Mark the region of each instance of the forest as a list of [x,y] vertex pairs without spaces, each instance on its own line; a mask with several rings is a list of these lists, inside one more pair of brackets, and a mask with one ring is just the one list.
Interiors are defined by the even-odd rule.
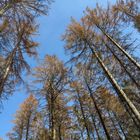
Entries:
[[[14,120],[12,120],[12,129],[6,134],[7,140],[140,140],[140,0],[116,0],[114,4],[107,3],[107,6],[102,6],[98,2],[94,8],[87,7],[83,12],[83,15],[78,20],[71,16],[70,22],[65,30],[61,35],[61,39],[64,43],[63,47],[65,51],[65,55],[68,57],[68,61],[60,60],[57,55],[50,55],[46,53],[45,57],[41,60],[37,49],[41,47],[34,37],[38,33],[39,26],[37,19],[42,16],[48,17],[50,11],[56,9],[50,9],[56,0],[0,0],[0,110],[0,115],[6,107],[2,104],[17,92],[17,87],[22,86],[26,88],[26,93],[28,97],[22,102],[14,115]],[[39,60],[36,66],[32,67],[28,58],[31,57],[34,61]],[[25,75],[29,76],[30,80],[26,79]],[[1,136],[0,140],[5,140]],[[0,128],[4,127],[0,124]]]

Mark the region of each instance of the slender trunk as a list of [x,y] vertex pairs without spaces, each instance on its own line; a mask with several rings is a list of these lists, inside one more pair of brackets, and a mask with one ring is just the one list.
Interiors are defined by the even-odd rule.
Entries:
[[22,40],[22,37],[24,33],[24,29],[22,29],[20,33],[19,31],[19,38],[16,40],[18,40],[16,46],[15,47],[7,58],[7,63],[6,61],[4,73],[1,79],[0,84],[0,96],[1,96],[3,91],[5,82],[7,79],[10,73],[10,69],[13,61],[13,59],[15,55],[17,50],[20,49],[19,47]]
[[111,73],[110,73],[106,67],[103,62],[98,55],[95,49],[93,50],[94,49],[90,47],[90,48],[92,52],[95,56],[102,68],[105,74],[110,82],[114,88],[118,95],[118,96],[122,96],[124,100],[128,105],[136,117],[138,121],[139,123],[140,121],[140,113],[139,112],[134,105],[126,95],[125,93],[120,87],[116,81],[113,77]]
[[4,87],[4,85],[7,79],[10,72],[10,69],[12,64],[13,58],[16,52],[17,48],[15,47],[12,53],[8,56],[7,61],[6,65],[5,63],[5,68],[4,73],[1,79],[0,84],[0,95],[1,97]]
[[120,122],[116,114],[114,112],[113,114],[117,122],[122,133],[125,139],[126,140],[127,140],[127,137],[123,129],[123,127],[122,127]]
[[[80,126],[80,133],[82,140],[84,140],[83,132]],[[78,122],[78,126],[80,123],[80,119],[77,113],[74,115],[76,115]]]
[[134,115],[132,109],[129,109],[129,108],[128,104],[124,103],[123,99],[120,97],[120,99],[124,106],[126,110],[126,111],[131,118],[134,123],[136,126],[136,127],[140,129],[139,122],[138,123],[136,116],[135,118],[135,113]]
[[80,133],[82,140],[84,140],[83,132],[80,130]]
[[96,128],[95,118],[92,112],[90,112],[90,113],[94,127],[97,135],[98,140],[101,140],[97,127]]
[[30,112],[28,117],[26,129],[26,140],[30,139],[29,138],[29,135],[30,123],[31,112]]
[[47,106],[46,110],[49,110],[49,116],[48,114],[49,123],[49,127],[48,125],[49,129],[49,140],[51,140],[51,124],[52,126],[51,121],[51,104],[48,100],[47,94],[46,96],[46,102],[48,102],[48,108]]
[[108,45],[104,42],[106,46],[117,60],[121,66],[131,79],[135,84],[139,90],[140,87],[140,84],[136,81],[129,71],[127,70],[125,66],[122,62],[118,57]]
[[53,97],[51,100],[51,139],[54,140],[55,140],[55,131],[54,128],[55,130],[54,125],[54,108]]
[[62,140],[61,131],[61,123],[58,128],[59,132],[58,131],[59,135],[59,140]]
[[103,119],[100,111],[93,96],[92,93],[92,92],[87,82],[86,78],[84,78],[86,85],[88,89],[89,93],[94,105],[98,115],[101,123],[103,127],[105,133],[108,140],[111,140],[110,136],[108,132]]
[[97,23],[96,25],[108,39],[121,51],[133,64],[140,70],[140,64],[138,62],[137,63],[135,59],[131,57],[132,56],[128,54],[122,47],[122,46],[119,45],[110,35],[105,32],[103,28],[101,28]]
[[20,129],[19,140],[22,140],[23,132],[23,122],[22,125]]
[[90,132],[88,126],[85,115],[83,107],[81,100],[81,98],[79,94],[79,91],[77,90],[78,99],[80,106],[81,111],[83,119],[84,119],[85,127],[87,132],[88,140],[91,140],[90,136]]
[[22,140],[22,134],[19,135],[19,140]]
[[96,140],[96,138],[94,134],[95,133],[92,134],[93,140]]
[[137,121],[137,117],[136,119],[135,115],[132,110],[126,102],[122,96],[123,95],[120,95],[118,96],[120,101],[125,108],[126,113],[129,115],[137,128],[140,128],[139,125],[139,121]]

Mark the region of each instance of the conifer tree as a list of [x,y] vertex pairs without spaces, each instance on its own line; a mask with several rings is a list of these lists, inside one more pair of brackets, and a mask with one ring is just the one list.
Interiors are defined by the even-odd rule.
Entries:
[[42,63],[37,67],[35,69],[34,75],[36,79],[36,82],[40,82],[38,83],[41,84],[42,87],[36,90],[35,91],[40,98],[45,101],[44,105],[45,109],[45,117],[48,123],[46,123],[46,126],[48,126],[49,138],[50,140],[61,139],[69,138],[69,134],[65,133],[68,131],[69,131],[69,127],[66,125],[69,123],[71,123],[70,117],[68,112],[67,101],[66,99],[65,101],[66,92],[65,94],[67,83],[67,68],[65,68],[63,63],[62,62],[58,60],[56,56],[51,56],[47,55]]
[[0,97],[1,99],[9,97],[7,96],[12,93],[13,93],[15,85],[16,86],[23,81],[22,78],[22,72],[25,70],[29,70],[29,66],[27,62],[26,61],[25,55],[33,56],[37,53],[34,48],[38,46],[38,43],[34,42],[32,38],[35,33],[37,28],[36,21],[35,21],[37,17],[41,15],[45,15],[48,13],[49,5],[50,5],[52,1],[50,0],[45,0],[41,1],[35,0],[31,1],[23,0],[2,0],[0,3],[0,23],[1,21],[0,28],[0,48],[1,50],[0,55],[3,59],[4,64],[0,68],[1,72],[0,79]]
[[21,104],[20,108],[17,112],[15,116],[15,120],[13,121],[14,125],[14,126],[11,132],[6,135],[8,135],[10,140],[14,140],[18,139],[19,140],[23,140],[23,139],[27,140],[31,139],[33,135],[32,132],[33,127],[32,129],[32,127],[34,120],[36,117],[38,102],[34,96],[32,95],[31,95]]

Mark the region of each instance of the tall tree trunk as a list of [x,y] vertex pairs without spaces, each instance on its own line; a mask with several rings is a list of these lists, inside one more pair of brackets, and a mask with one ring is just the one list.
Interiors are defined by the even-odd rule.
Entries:
[[10,73],[10,69],[13,61],[13,59],[15,55],[17,50],[21,48],[19,48],[22,38],[22,37],[24,33],[24,28],[20,31],[22,32],[19,32],[18,40],[16,46],[15,47],[7,58],[7,63],[6,61],[4,73],[1,79],[0,84],[0,95],[1,97],[4,87],[4,85]]
[[90,107],[89,110],[90,108],[90,113],[94,127],[97,135],[98,140],[101,140],[97,127],[96,128],[95,118],[92,112],[91,111]]
[[15,48],[12,53],[8,56],[7,61],[5,65],[4,75],[3,73],[0,83],[0,95],[1,97],[4,87],[4,85],[7,79],[9,74],[10,74],[10,69],[12,64],[13,58],[16,52],[16,48]]
[[28,118],[26,128],[26,140],[30,139],[29,138],[29,135],[30,123],[31,111],[28,116]]
[[135,113],[134,115],[132,110],[128,105],[127,103],[126,105],[126,103],[122,97],[118,97],[120,98],[120,100],[124,106],[126,111],[131,118],[134,123],[138,129],[140,129],[139,120],[138,122],[136,116],[135,118]]
[[92,52],[95,56],[102,68],[105,74],[110,82],[114,88],[118,95],[119,96],[123,97],[124,100],[128,105],[136,117],[139,123],[140,121],[140,113],[139,112],[134,105],[126,95],[125,93],[120,87],[116,81],[113,77],[111,73],[110,73],[106,67],[103,62],[98,55],[95,49],[93,50],[94,49],[90,46],[89,46]]
[[87,86],[89,93],[94,105],[98,115],[101,123],[103,127],[105,133],[108,140],[111,140],[110,136],[108,132],[105,124],[100,111],[93,96],[92,91],[87,82],[86,78],[84,78],[86,86]]
[[123,46],[121,46],[108,34],[104,31],[104,29],[97,24],[96,25],[108,39],[121,51],[133,64],[140,70],[140,64],[138,62],[137,63],[135,59],[131,57],[132,56],[128,54],[122,47]]
[[23,122],[22,125],[20,129],[19,140],[22,140],[23,132]]
[[54,140],[55,140],[55,134],[54,121],[54,108],[53,97],[51,100],[51,139]]
[[83,119],[84,119],[85,127],[87,132],[88,140],[91,140],[90,135],[89,127],[88,126],[85,115],[82,103],[81,98],[79,94],[79,91],[77,90],[78,99],[80,106],[81,111]]
[[59,140],[62,140],[61,131],[61,123],[58,128]]
[[[81,128],[80,130],[80,133],[82,140],[84,140],[83,132]],[[76,116],[78,121],[78,126],[80,123],[80,119],[77,113],[76,112]]]
[[116,114],[113,112],[113,114],[117,122],[122,133],[125,139],[126,140],[127,140],[127,136],[126,135],[120,122]]
[[113,51],[108,45],[104,42],[106,46],[110,51],[119,63],[124,70],[128,75],[137,87],[139,89],[140,89],[140,85],[134,78],[131,74],[127,69],[123,63]]

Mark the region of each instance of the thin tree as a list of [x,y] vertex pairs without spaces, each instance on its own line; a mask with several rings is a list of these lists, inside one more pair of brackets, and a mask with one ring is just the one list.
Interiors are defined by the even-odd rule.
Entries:
[[19,112],[18,110],[15,116],[14,125],[14,126],[11,132],[8,133],[9,139],[12,140],[17,139],[22,140],[23,138],[27,140],[29,140],[31,137],[32,136],[31,131],[32,128],[31,127],[37,111],[37,107],[38,103],[36,99],[33,95],[31,95],[21,104]]
[[11,43],[11,46],[13,46],[4,61],[4,66],[3,64],[0,84],[0,93],[1,97],[3,92],[4,92],[4,87],[6,83],[6,82],[10,76],[15,78],[17,82],[21,82],[22,78],[21,79],[21,74],[24,69],[27,70],[29,70],[29,66],[25,60],[24,55],[25,53],[29,55],[29,56],[34,55],[36,54],[35,49],[35,48],[38,44],[31,39],[30,37],[33,33],[35,31],[35,27],[31,26],[30,24],[23,21],[23,22],[19,23],[21,24],[16,27],[18,28],[13,28],[12,30],[13,32],[13,29],[16,34],[15,36],[13,35],[14,42]]
[[[36,22],[36,17],[40,16],[41,15],[47,15],[49,7],[52,1],[50,0],[45,0],[41,1],[35,0],[31,1],[23,0],[6,0],[8,1],[2,0],[0,3],[0,19],[1,23],[0,28],[0,50],[1,48],[0,56],[4,59],[4,63],[1,68],[0,83],[0,95],[1,99],[3,98],[7,98],[7,95],[12,94],[14,90],[16,85],[22,82],[23,82],[22,77],[22,71],[27,70],[29,70],[29,66],[27,62],[26,61],[25,55],[33,56],[33,55],[37,53],[34,48],[38,46],[38,44],[32,40],[33,35],[36,31],[37,27]],[[8,93],[9,94],[4,94],[4,93]]]
[[49,114],[45,117],[48,121],[48,125],[46,122],[46,126],[47,124],[49,128],[49,139],[54,140],[58,138],[61,139],[62,139],[68,136],[63,134],[65,129],[65,132],[69,130],[66,125],[70,120],[67,110],[65,99],[65,93],[67,82],[67,68],[65,68],[63,63],[62,62],[58,60],[56,56],[51,56],[47,55],[44,60],[39,66],[35,68],[34,77],[36,78],[36,82],[39,82],[42,86],[41,88],[34,91],[41,99],[45,101],[44,107],[45,105],[45,110],[46,114]]

